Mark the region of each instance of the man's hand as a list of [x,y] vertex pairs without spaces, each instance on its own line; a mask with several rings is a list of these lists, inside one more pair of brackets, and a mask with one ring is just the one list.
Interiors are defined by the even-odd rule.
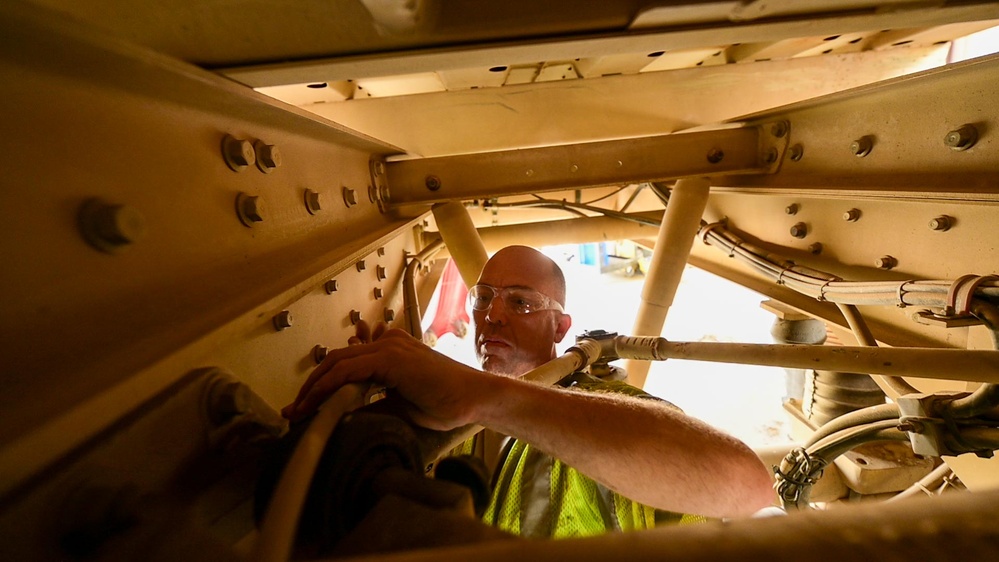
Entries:
[[402,330],[388,329],[381,323],[370,332],[367,324],[359,324],[356,336],[349,338],[347,347],[331,351],[305,382],[294,402],[282,410],[282,414],[293,422],[312,413],[337,390],[346,384],[358,382],[369,382],[391,389],[413,405],[410,415],[415,422],[430,429],[446,430],[470,423],[469,415],[475,400],[482,398],[481,390],[475,390],[478,383],[486,383],[491,376],[450,359],[428,347]]

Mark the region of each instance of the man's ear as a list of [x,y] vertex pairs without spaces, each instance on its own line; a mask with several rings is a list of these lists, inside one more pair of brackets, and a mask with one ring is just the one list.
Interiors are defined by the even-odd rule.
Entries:
[[560,343],[571,327],[571,316],[567,314],[561,314],[559,318],[555,333],[555,343]]

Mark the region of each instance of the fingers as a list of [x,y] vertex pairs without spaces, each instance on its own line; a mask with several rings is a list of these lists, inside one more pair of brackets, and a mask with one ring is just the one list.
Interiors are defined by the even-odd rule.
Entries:
[[355,327],[355,336],[351,337],[348,341],[349,344],[354,345],[353,340],[360,340],[356,343],[369,343],[373,340],[371,336],[371,330],[369,324],[363,320],[359,320]]
[[338,390],[344,386],[356,382],[364,382],[383,383],[383,374],[380,369],[379,358],[371,354],[365,354],[340,360],[336,365],[336,369],[327,373],[313,384],[301,399],[291,406],[288,418],[294,421],[313,413],[324,402]]

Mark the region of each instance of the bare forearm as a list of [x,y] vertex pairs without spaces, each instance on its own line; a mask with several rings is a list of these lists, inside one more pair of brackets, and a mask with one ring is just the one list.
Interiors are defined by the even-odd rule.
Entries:
[[521,439],[554,456],[621,494],[660,509],[718,517],[743,516],[769,504],[772,497],[769,474],[754,453],[739,441],[658,402],[617,395],[548,388],[501,377],[483,380],[487,387],[481,395],[486,398],[476,404],[470,413],[476,423]]

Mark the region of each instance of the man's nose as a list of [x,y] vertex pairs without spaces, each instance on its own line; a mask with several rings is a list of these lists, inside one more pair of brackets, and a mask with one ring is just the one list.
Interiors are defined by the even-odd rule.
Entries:
[[502,298],[495,297],[491,300],[486,310],[485,320],[491,323],[505,325],[507,318],[507,313],[506,306]]

